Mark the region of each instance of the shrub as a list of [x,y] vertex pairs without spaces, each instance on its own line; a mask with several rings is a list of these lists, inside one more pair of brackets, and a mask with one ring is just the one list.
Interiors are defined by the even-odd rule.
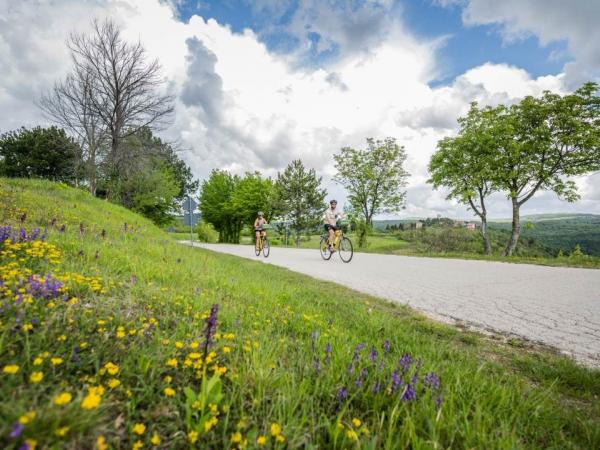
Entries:
[[216,243],[218,240],[219,234],[212,225],[201,220],[196,226],[195,230],[198,235],[198,239],[202,242],[211,243]]

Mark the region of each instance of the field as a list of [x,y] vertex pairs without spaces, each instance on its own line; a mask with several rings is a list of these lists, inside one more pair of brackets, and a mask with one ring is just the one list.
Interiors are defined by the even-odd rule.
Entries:
[[0,250],[0,447],[5,448],[307,448],[423,449],[428,448],[600,448],[600,372],[580,367],[570,360],[524,342],[480,335],[432,322],[406,308],[264,264],[184,247],[140,216],[72,188],[48,182],[0,179],[0,229],[3,237]]

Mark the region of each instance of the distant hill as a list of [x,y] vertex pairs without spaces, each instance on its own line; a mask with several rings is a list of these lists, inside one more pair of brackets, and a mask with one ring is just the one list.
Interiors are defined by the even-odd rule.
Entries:
[[[590,255],[600,256],[600,215],[590,214],[538,214],[522,216],[522,238],[533,241],[547,249],[550,253],[555,255],[562,250],[564,254],[570,252],[579,244],[583,252]],[[510,220],[495,220],[490,223],[490,229],[509,231],[511,226]]]

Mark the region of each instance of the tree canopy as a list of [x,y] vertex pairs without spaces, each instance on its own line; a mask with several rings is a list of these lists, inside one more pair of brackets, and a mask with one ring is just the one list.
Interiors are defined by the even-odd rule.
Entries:
[[405,147],[399,146],[394,138],[387,138],[383,141],[367,138],[367,149],[359,150],[348,147],[342,148],[339,154],[334,155],[336,173],[334,180],[344,186],[348,192],[348,199],[354,209],[361,212],[368,226],[372,226],[372,218],[376,213],[397,212],[402,209],[404,205],[406,180],[408,175],[403,166],[406,159]]

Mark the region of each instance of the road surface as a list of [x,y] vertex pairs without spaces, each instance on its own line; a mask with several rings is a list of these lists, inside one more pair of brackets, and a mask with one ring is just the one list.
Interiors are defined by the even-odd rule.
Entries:
[[329,262],[321,259],[318,249],[294,249],[278,247],[272,248],[268,259],[254,256],[253,247],[242,245],[208,244],[194,244],[203,248],[281,266],[317,278],[335,282],[359,291],[413,307],[439,320],[465,324],[471,327],[514,335],[554,347],[587,365],[600,367],[600,270],[550,267],[532,265],[482,261],[356,253],[350,264],[344,264],[335,253]]

